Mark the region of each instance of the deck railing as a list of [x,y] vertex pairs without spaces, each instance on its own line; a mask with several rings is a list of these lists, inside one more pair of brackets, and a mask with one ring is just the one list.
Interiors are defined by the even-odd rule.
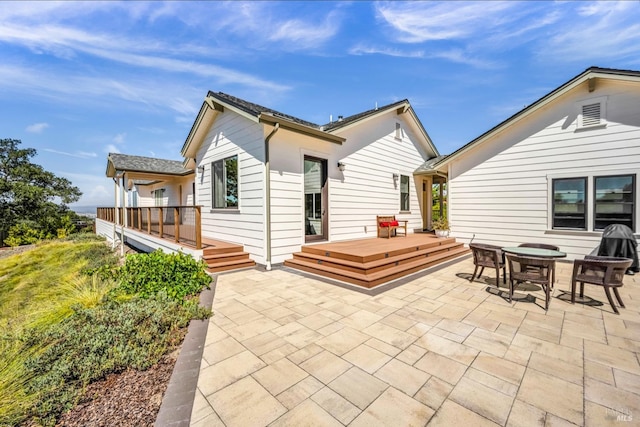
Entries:
[[198,249],[202,249],[201,224],[201,206],[164,206],[162,207],[130,207],[126,208],[104,207],[97,208],[97,218],[106,221],[122,225],[135,230],[179,243],[186,243]]

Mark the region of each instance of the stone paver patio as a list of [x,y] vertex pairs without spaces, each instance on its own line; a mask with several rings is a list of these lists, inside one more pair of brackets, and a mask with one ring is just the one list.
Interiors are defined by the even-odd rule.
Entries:
[[283,269],[269,271],[247,270],[218,276],[213,305],[214,316],[210,319],[191,418],[191,426],[280,426],[321,425],[325,426],[424,425],[440,426],[631,425],[640,423],[640,275],[626,276],[621,295],[627,307],[615,316],[607,302],[603,289],[586,285],[585,293],[604,305],[571,305],[562,294],[570,289],[571,263],[558,263],[556,288],[547,314],[537,286],[523,285],[517,293],[537,295],[537,300],[521,299],[510,304],[496,292],[494,273],[486,270],[480,281],[467,281],[474,269],[470,257],[448,267],[416,275],[412,280],[377,295],[370,295]]

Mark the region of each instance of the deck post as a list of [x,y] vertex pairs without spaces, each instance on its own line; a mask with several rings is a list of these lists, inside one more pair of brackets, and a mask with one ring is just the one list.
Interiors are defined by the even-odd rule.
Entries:
[[151,234],[151,217],[152,219],[151,213],[151,209],[149,206],[147,209],[147,234]]
[[196,249],[202,249],[201,225],[201,206],[195,206],[195,231],[196,245]]
[[159,213],[159,237],[162,238],[163,238],[163,207],[158,207]]
[[137,212],[138,220],[138,230],[142,231],[142,209],[140,208],[136,208]]
[[178,207],[174,207],[174,230],[175,242],[179,244],[180,232],[180,208]]

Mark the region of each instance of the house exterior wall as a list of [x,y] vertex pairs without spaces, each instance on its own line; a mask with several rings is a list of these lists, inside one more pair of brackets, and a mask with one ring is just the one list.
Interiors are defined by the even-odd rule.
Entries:
[[[162,206],[189,206],[193,205],[193,188],[192,184],[194,180],[193,175],[182,178],[178,178],[168,181],[160,182],[149,185],[134,185],[132,189],[138,193],[137,207],[152,207],[156,206],[156,201],[153,193],[155,190],[164,189],[162,200]],[[127,206],[132,207],[131,195]]]
[[[231,111],[226,111],[219,114],[200,147],[196,157],[197,166],[204,166],[204,173],[196,173],[196,204],[202,205],[202,236],[243,245],[245,249],[257,263],[265,264],[264,243],[264,143],[263,126]],[[212,162],[227,158],[234,155],[238,156],[239,205],[238,209],[214,209],[212,194]]]
[[[270,144],[271,175],[272,263],[280,263],[289,258],[305,244],[304,172],[303,167],[305,155],[326,159],[328,167],[328,240],[335,241],[377,236],[376,215],[393,213],[397,218],[409,220],[408,229],[422,229],[421,206],[417,189],[421,190],[421,179],[414,180],[413,171],[428,158],[415,136],[406,124],[403,117],[392,111],[340,133],[348,139],[341,145],[281,130],[275,134]],[[393,173],[409,176],[410,182],[410,211],[400,213],[400,180],[394,182]],[[402,136],[396,140],[396,122],[401,124]],[[342,173],[337,166],[338,161],[346,163],[346,169]]]
[[[513,247],[524,242],[557,244],[572,260],[590,253],[600,243],[601,233],[593,230],[593,176],[634,174],[636,178],[635,199],[635,233],[640,231],[640,216],[638,212],[640,167],[640,87],[637,83],[598,79],[595,90],[590,93],[586,82],[500,132],[449,163],[449,204],[452,235],[462,241],[469,242],[475,234],[474,241]],[[552,178],[589,177],[588,196],[587,231],[560,230],[552,229]],[[580,102],[605,96],[607,126],[588,129],[577,129]]]

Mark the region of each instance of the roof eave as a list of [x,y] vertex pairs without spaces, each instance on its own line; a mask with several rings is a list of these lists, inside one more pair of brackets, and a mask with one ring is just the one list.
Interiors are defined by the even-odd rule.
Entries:
[[294,132],[321,139],[341,145],[347,139],[342,137],[314,128],[300,124],[284,118],[278,117],[270,113],[260,113],[257,120],[261,123],[265,123],[271,125],[279,124],[280,127]]

